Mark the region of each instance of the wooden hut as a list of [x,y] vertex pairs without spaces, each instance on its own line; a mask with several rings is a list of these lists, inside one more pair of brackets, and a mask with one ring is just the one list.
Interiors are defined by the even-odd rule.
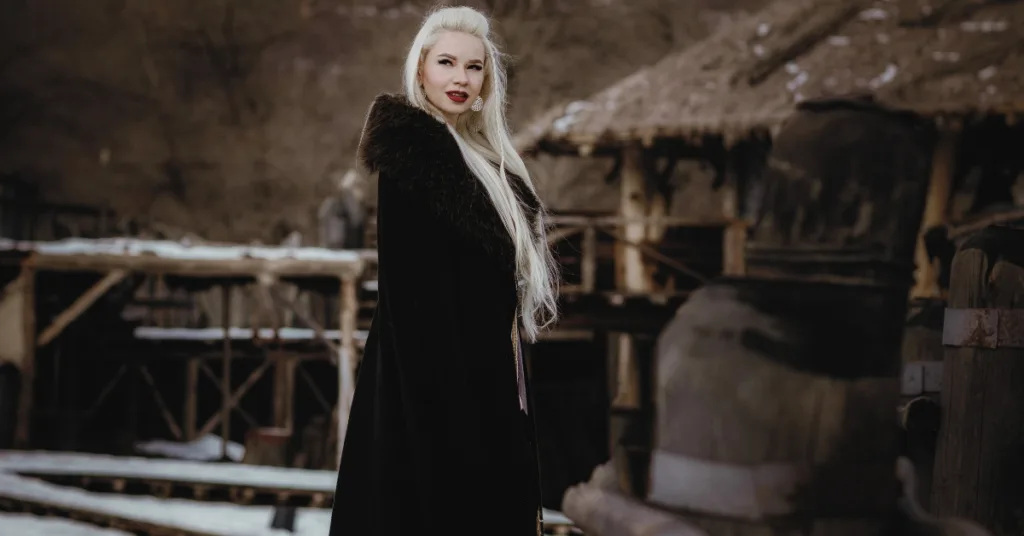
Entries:
[[[1024,7],[1018,2],[983,2],[948,0],[926,4],[909,0],[840,2],[840,1],[778,1],[725,27],[704,40],[643,69],[589,99],[554,107],[522,130],[516,141],[523,151],[562,154],[611,154],[639,144],[646,151],[695,155],[702,158],[715,159],[750,140],[768,140],[791,113],[794,103],[811,98],[867,92],[883,103],[934,118],[937,128],[933,184],[923,221],[924,230],[949,223],[954,237],[985,225],[973,219],[996,205],[1011,201],[1012,177],[995,179],[1017,155],[1010,148],[1022,138],[1017,119],[1024,106],[1016,96],[1024,82],[1024,59],[1019,53],[1022,38],[1013,31],[1024,21]],[[921,270],[914,296],[941,297],[937,273],[921,242],[916,258]],[[991,220],[1020,219],[1020,209],[985,215]],[[1018,185],[1017,204],[1024,202]]]
[[[1011,224],[1024,220],[1024,161],[1018,148],[1024,141],[1024,130],[1018,121],[1024,106],[1018,95],[1024,82],[1024,58],[1019,28],[1024,22],[1024,2],[945,0],[923,3],[912,0],[778,1],[686,49],[666,57],[590,99],[558,106],[524,129],[517,140],[522,150],[560,154],[675,153],[719,160],[721,169],[735,169],[736,215],[757,219],[759,208],[745,203],[747,191],[758,187],[757,175],[761,162],[750,161],[749,145],[768,144],[799,101],[863,93],[888,106],[915,113],[933,124],[931,174],[915,256],[916,271],[910,320],[904,342],[903,401],[918,397],[902,413],[905,426],[927,444],[909,447],[922,450],[917,469],[927,469],[939,419],[933,405],[941,386],[950,381],[941,364],[943,313],[954,246],[992,223]],[[727,250],[750,262],[761,252],[736,244]],[[923,474],[922,488],[929,487],[929,474]],[[821,136],[842,136],[842,132],[820,132]],[[733,244],[743,243],[738,230]],[[947,507],[943,513],[965,513]]]

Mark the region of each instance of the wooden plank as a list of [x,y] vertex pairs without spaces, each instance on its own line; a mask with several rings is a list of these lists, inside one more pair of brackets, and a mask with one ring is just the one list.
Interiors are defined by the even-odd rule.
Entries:
[[115,270],[105,276],[81,295],[64,310],[39,334],[39,338],[36,342],[37,346],[44,346],[48,344],[54,339],[73,322],[83,314],[98,299],[115,285],[122,282],[128,276],[128,272],[121,270]]
[[[218,421],[222,426],[222,433],[231,432],[229,428],[225,431],[224,421],[236,407],[242,398],[272,365],[272,361],[266,360],[249,374],[237,390],[232,390],[229,381],[225,381],[222,375],[221,382],[222,405],[220,411],[211,416],[199,431],[198,436],[203,436],[212,432]],[[255,420],[249,418],[250,425],[256,425]],[[226,455],[226,441],[222,446],[225,450],[224,454]],[[230,364],[230,354],[226,360]]]
[[[1017,466],[1006,461],[1018,459],[1024,448],[1024,392],[1020,380],[1024,375],[1024,350],[1017,348],[947,347],[945,348],[942,393],[942,418],[937,447],[931,499],[932,510],[938,515],[955,515],[975,520],[999,534],[1024,534],[1024,519],[1019,515],[1020,497],[1024,495],[1024,481]],[[990,227],[969,238],[960,248],[953,260],[948,304],[949,308],[1023,309],[1024,302],[1024,230]]]
[[367,253],[350,262],[329,261],[313,259],[226,259],[208,260],[165,258],[154,256],[129,256],[102,254],[91,254],[71,255],[32,253],[27,261],[42,271],[89,271],[105,273],[115,270],[125,270],[131,272],[160,273],[185,277],[216,278],[250,277],[254,279],[266,274],[281,278],[298,277],[311,277],[334,278],[341,272],[357,276],[362,272],[365,263],[375,259],[375,255]]
[[915,251],[915,284],[911,291],[911,298],[940,298],[942,293],[939,283],[939,275],[941,268],[939,259],[931,260],[928,255],[925,243],[925,233],[934,227],[945,226],[948,222],[948,210],[950,202],[960,138],[958,131],[942,130],[934,147],[929,185]]
[[[232,351],[229,331],[231,324],[231,285],[221,285],[222,303],[222,317],[221,322],[224,333],[223,340],[222,377],[222,402],[220,410],[221,438],[222,438],[221,453],[222,459],[228,459],[227,448],[230,441],[230,417],[232,405],[231,368],[231,357]],[[198,435],[202,436],[208,433],[213,427],[204,426]]]
[[341,278],[340,305],[341,309],[339,321],[342,334],[341,347],[337,364],[338,368],[337,437],[336,461],[340,462],[350,411],[355,389],[355,374],[357,365],[354,338],[357,307],[356,292],[356,281],[352,278]]
[[197,424],[198,392],[198,381],[200,360],[196,358],[188,358],[185,365],[186,371],[183,417],[184,436],[186,441],[196,440]]
[[17,425],[15,432],[15,447],[20,448],[29,448],[31,443],[31,431],[33,423],[36,344],[36,271],[31,266],[23,265],[20,277],[22,284],[22,309],[21,316],[22,324],[23,356],[21,362]]
[[862,0],[849,1],[845,0],[837,1],[833,0],[814,5],[811,9],[812,13],[802,12],[797,14],[795,20],[785,22],[798,25],[798,30],[784,37],[782,42],[769,46],[769,54],[764,57],[756,57],[747,65],[736,70],[733,83],[742,80],[751,86],[757,85],[786,63],[795,59],[832,33],[864,7],[866,2]]

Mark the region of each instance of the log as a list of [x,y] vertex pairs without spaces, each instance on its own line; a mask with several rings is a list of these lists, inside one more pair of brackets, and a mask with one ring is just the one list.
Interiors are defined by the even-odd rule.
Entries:
[[1020,380],[1024,375],[1024,230],[993,226],[980,231],[961,245],[953,261],[943,341],[945,345],[942,387],[942,420],[937,447],[931,502],[935,514],[964,516],[988,527],[997,535],[1024,534],[1024,517],[1020,508],[1024,501],[1024,467],[1021,456],[1024,451],[1024,392]]

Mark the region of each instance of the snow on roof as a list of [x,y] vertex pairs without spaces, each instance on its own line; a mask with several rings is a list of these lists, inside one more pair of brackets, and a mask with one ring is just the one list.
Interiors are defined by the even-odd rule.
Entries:
[[151,255],[167,259],[211,261],[226,260],[256,259],[269,261],[286,260],[351,263],[358,263],[363,257],[360,251],[338,250],[316,247],[288,247],[229,244],[194,244],[164,240],[150,240],[127,238],[88,239],[80,238],[69,238],[64,240],[39,242],[0,239],[0,250],[33,252],[56,256],[81,255],[99,255],[132,256]]
[[6,534],[21,536],[132,536],[127,532],[113,529],[101,528],[81,522],[56,518],[41,517],[28,514],[16,514],[0,512],[0,529]]

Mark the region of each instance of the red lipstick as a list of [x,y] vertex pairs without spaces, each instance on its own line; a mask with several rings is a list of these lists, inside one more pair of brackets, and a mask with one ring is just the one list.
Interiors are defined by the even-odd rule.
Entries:
[[453,102],[461,104],[468,100],[468,94],[464,92],[458,91],[450,91],[445,93]]

